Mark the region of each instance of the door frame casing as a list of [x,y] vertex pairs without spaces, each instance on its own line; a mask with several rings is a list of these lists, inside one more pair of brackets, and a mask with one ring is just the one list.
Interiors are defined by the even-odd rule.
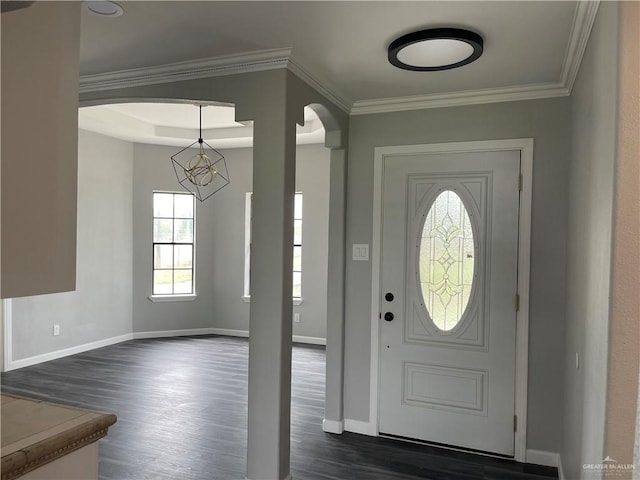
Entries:
[[519,308],[516,314],[516,361],[515,400],[516,430],[514,434],[514,460],[521,462],[526,462],[527,400],[529,314],[530,260],[531,234],[532,186],[533,160],[533,138],[513,139],[375,147],[374,156],[374,188],[372,253],[371,322],[370,404],[369,409],[369,432],[373,435],[379,435],[379,419],[380,333],[379,329],[380,299],[381,251],[382,229],[384,158],[392,156],[427,154],[464,153],[516,150],[520,152],[522,181],[520,193],[520,203],[518,225],[518,282]]

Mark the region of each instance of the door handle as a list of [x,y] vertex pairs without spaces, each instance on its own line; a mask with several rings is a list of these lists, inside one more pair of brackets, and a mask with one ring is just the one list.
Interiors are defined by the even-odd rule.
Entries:
[[385,294],[385,300],[389,302],[390,302],[394,300],[394,296],[393,293],[389,292]]
[[391,312],[386,312],[384,315],[384,317],[385,321],[389,322],[393,320],[394,318],[394,314]]

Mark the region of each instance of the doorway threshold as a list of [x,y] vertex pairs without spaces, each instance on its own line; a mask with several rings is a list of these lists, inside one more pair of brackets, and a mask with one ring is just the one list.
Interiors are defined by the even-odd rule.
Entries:
[[493,458],[516,461],[515,460],[514,456],[507,455],[490,452],[457,446],[450,445],[436,442],[422,440],[379,432],[379,437],[420,445],[441,449],[449,450],[458,452],[484,456]]

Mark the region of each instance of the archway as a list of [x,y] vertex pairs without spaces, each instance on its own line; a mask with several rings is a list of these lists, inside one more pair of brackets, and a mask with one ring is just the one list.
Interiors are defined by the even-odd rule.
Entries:
[[[252,273],[250,326],[249,391],[247,478],[285,478],[289,475],[291,342],[291,259],[295,160],[295,123],[301,123],[304,105],[313,105],[325,124],[327,145],[331,146],[330,203],[329,284],[332,278],[338,278],[340,286],[344,280],[344,224],[346,144],[349,116],[300,78],[284,68],[247,73],[204,77],[202,74],[178,77],[174,72],[148,78],[128,72],[111,76],[101,85],[99,80],[82,88],[81,101],[85,106],[125,99],[154,99],[215,100],[236,104],[236,121],[254,120],[254,155],[253,188],[255,203],[251,268]],[[338,364],[327,367],[327,396],[339,391],[337,406],[326,410],[325,419],[342,424],[342,354],[344,338],[344,290],[332,283],[327,300],[337,317],[328,312],[327,341],[327,356]]]

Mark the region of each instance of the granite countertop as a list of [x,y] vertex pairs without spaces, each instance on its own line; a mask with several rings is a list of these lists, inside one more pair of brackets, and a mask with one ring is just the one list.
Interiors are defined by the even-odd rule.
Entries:
[[116,422],[116,415],[97,412],[5,394],[1,394],[1,401],[1,480],[9,480],[15,478],[98,440],[107,434],[108,427]]

